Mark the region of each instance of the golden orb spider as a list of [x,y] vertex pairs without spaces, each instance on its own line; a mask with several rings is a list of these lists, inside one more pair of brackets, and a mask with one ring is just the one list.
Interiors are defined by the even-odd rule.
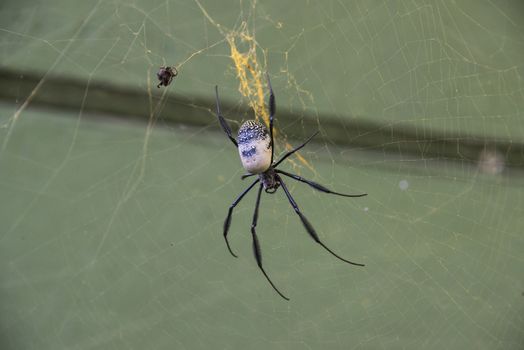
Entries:
[[283,175],[297,181],[305,183],[317,190],[326,193],[347,197],[362,197],[368,194],[345,194],[332,191],[322,185],[297,175],[286,172],[277,168],[282,162],[294,153],[304,147],[318,132],[309,137],[304,143],[284,154],[280,160],[274,162],[273,124],[276,107],[274,95],[268,74],[266,74],[269,92],[269,132],[265,125],[255,120],[248,120],[241,125],[236,140],[232,135],[231,128],[221,114],[218,92],[218,86],[215,86],[216,98],[216,113],[221,127],[233,144],[237,147],[243,167],[249,173],[242,176],[242,179],[252,176],[258,175],[257,179],[240,194],[230,206],[223,228],[223,234],[229,251],[234,257],[238,257],[231,249],[227,236],[231,222],[233,210],[246,194],[259,183],[258,191],[251,228],[254,255],[258,266],[275,291],[284,299],[289,300],[274,284],[263,267],[261,250],[256,231],[262,188],[266,193],[273,194],[281,186],[289,202],[298,216],[309,235],[320,245],[335,257],[349,264],[360,266],[365,264],[356,263],[342,258],[325,245],[320,239],[312,225],[302,213],[281,177]]

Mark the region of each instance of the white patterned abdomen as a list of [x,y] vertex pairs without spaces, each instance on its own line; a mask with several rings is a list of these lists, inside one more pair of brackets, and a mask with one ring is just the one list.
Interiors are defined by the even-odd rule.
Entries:
[[265,125],[255,120],[248,120],[242,124],[238,132],[238,148],[241,161],[245,170],[253,174],[257,174],[265,172],[271,166],[271,154],[272,147],[269,133]]

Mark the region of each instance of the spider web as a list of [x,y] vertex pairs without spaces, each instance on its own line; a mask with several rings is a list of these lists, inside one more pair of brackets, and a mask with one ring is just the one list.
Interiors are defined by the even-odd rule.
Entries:
[[[313,1],[294,4],[274,1],[51,1],[37,3],[5,1],[0,12],[1,73],[0,136],[0,342],[2,349],[169,348],[283,348],[372,348],[520,349],[524,340],[523,220],[523,125],[522,63],[524,59],[524,9],[519,1],[426,2],[422,1]],[[214,85],[219,84],[224,114],[234,129],[254,115],[267,121],[265,71],[269,72],[277,100],[277,155],[320,129],[320,137],[282,167],[344,193],[369,192],[369,197],[352,199],[325,195],[288,179],[291,193],[324,242],[343,257],[367,264],[361,269],[338,261],[311,240],[281,191],[262,197],[258,227],[264,266],[278,287],[292,300],[286,303],[269,286],[254,262],[249,231],[256,193],[252,191],[235,209],[230,235],[238,260],[229,255],[220,232],[229,205],[246,186],[236,151],[221,131],[214,115]],[[155,72],[160,65],[175,65],[180,73],[168,88],[156,90]],[[138,98],[124,98],[127,90],[139,91]]]

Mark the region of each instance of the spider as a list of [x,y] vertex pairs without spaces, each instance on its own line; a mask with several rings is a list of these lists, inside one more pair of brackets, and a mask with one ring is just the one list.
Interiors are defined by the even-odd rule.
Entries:
[[165,86],[167,87],[172,82],[173,78],[177,76],[178,75],[178,71],[175,67],[165,66],[161,66],[158,72],[157,73],[157,77],[160,82],[157,86],[157,88],[160,88],[160,86]]
[[324,186],[296,175],[277,168],[283,161],[306,145],[318,132],[309,137],[304,143],[286,153],[277,162],[273,161],[274,154],[273,125],[276,108],[275,98],[268,74],[266,74],[269,93],[269,132],[265,125],[255,120],[248,120],[241,125],[236,140],[232,135],[231,128],[221,114],[218,92],[218,86],[215,86],[216,98],[216,114],[222,129],[238,150],[243,167],[248,173],[242,176],[242,179],[253,176],[259,175],[234,201],[230,206],[223,227],[223,234],[228,250],[234,258],[238,257],[232,250],[227,237],[231,223],[233,210],[250,190],[259,184],[254,213],[252,219],[251,230],[254,255],[258,266],[267,280],[276,292],[285,300],[289,300],[274,284],[263,267],[261,249],[256,232],[261,195],[263,188],[266,193],[273,194],[281,186],[289,202],[300,219],[306,230],[312,239],[335,257],[351,265],[364,266],[364,264],[356,263],[345,259],[335,253],[322,242],[311,224],[300,210],[298,205],[292,196],[283,180],[282,175],[297,181],[304,183],[321,192],[347,197],[362,197],[368,194],[345,194],[332,191]]

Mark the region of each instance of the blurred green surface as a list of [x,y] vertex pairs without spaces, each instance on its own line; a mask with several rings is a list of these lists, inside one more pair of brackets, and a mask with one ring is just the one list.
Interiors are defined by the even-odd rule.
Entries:
[[198,2],[225,34],[233,34],[240,49],[247,49],[240,40],[242,35],[254,35],[259,45],[259,56],[266,49],[268,69],[279,92],[279,100],[298,113],[310,112],[335,114],[340,118],[362,118],[382,122],[386,125],[401,123],[418,126],[422,132],[429,129],[522,140],[524,132],[522,118],[524,43],[524,6],[521,0],[490,1],[486,0],[465,0],[458,2],[361,0],[349,2],[333,1],[302,1],[291,4],[276,0],[239,2],[235,0],[213,1],[81,1],[58,0],[22,1],[6,0],[2,5],[0,13],[2,51],[0,55],[2,65],[100,81],[110,81],[144,89],[157,83],[148,81],[162,64],[178,65],[180,73],[175,82],[177,93],[190,96],[208,96],[216,83],[221,86],[223,99],[238,101],[237,81],[230,56],[230,49],[223,35],[205,16]]
[[[524,342],[524,236],[524,180],[518,170],[492,175],[483,173],[471,158],[447,163],[446,157],[426,157],[422,146],[419,156],[339,148],[325,141],[309,144],[302,154],[313,170],[294,160],[283,167],[342,192],[368,192],[369,197],[354,199],[332,197],[289,182],[293,195],[326,244],[346,258],[367,264],[365,268],[350,267],[330,256],[309,238],[281,191],[263,196],[258,227],[265,267],[279,288],[292,299],[288,303],[278,297],[260,273],[252,255],[249,229],[255,198],[252,192],[235,210],[230,236],[239,260],[229,256],[221,231],[228,206],[246,186],[237,153],[219,129],[210,106],[186,104],[211,120],[207,127],[163,123],[163,115],[174,111],[161,109],[156,126],[86,112],[81,102],[69,111],[23,107],[29,97],[24,94],[0,104],[0,349],[9,349],[489,349],[521,349]],[[313,132],[303,116],[314,115],[321,131],[324,112],[340,118],[362,118],[380,123],[382,131],[402,123],[418,130],[421,140],[437,132],[467,138],[469,134],[522,143],[524,134],[522,84],[524,6],[518,1],[408,2],[404,1],[304,2],[294,5],[273,1],[221,2],[201,1],[201,5],[219,25],[238,32],[243,20],[254,30],[261,49],[267,49],[271,76],[280,106],[296,113],[297,123],[280,130],[283,135],[306,136]],[[210,24],[195,1],[54,1],[4,1],[0,7],[0,63],[4,69],[33,71],[85,80],[85,97],[89,100],[91,82],[110,82],[147,92],[159,64],[185,62],[164,100],[172,90],[190,102],[209,97],[218,82],[224,101],[238,101],[225,115],[237,122],[250,116],[236,114],[243,104],[224,37]],[[46,92],[45,76],[39,90]]]
[[[255,194],[248,196],[236,209],[231,232],[232,244],[240,257],[237,261],[228,254],[220,230],[229,204],[246,185],[238,178],[242,174],[235,150],[223,136],[201,130],[155,129],[143,154],[145,128],[139,124],[115,124],[28,110],[20,120],[1,159],[0,187],[2,195],[0,250],[0,327],[4,349],[44,348],[302,348],[306,345],[312,348],[518,348],[522,343],[523,263],[523,180],[485,178],[474,169],[450,167],[420,171],[406,162],[390,166],[383,158],[374,159],[332,150],[330,161],[322,145],[312,144],[304,154],[313,162],[318,176],[302,168],[302,174],[344,192],[368,191],[369,197],[357,199],[331,197],[291,184],[293,194],[326,243],[344,256],[367,264],[365,268],[350,267],[328,255],[309,238],[281,193],[263,197],[258,228],[266,268],[280,288],[292,298],[288,303],[278,297],[260,274],[252,256],[249,229]],[[399,189],[399,180],[409,181],[408,191]]]

